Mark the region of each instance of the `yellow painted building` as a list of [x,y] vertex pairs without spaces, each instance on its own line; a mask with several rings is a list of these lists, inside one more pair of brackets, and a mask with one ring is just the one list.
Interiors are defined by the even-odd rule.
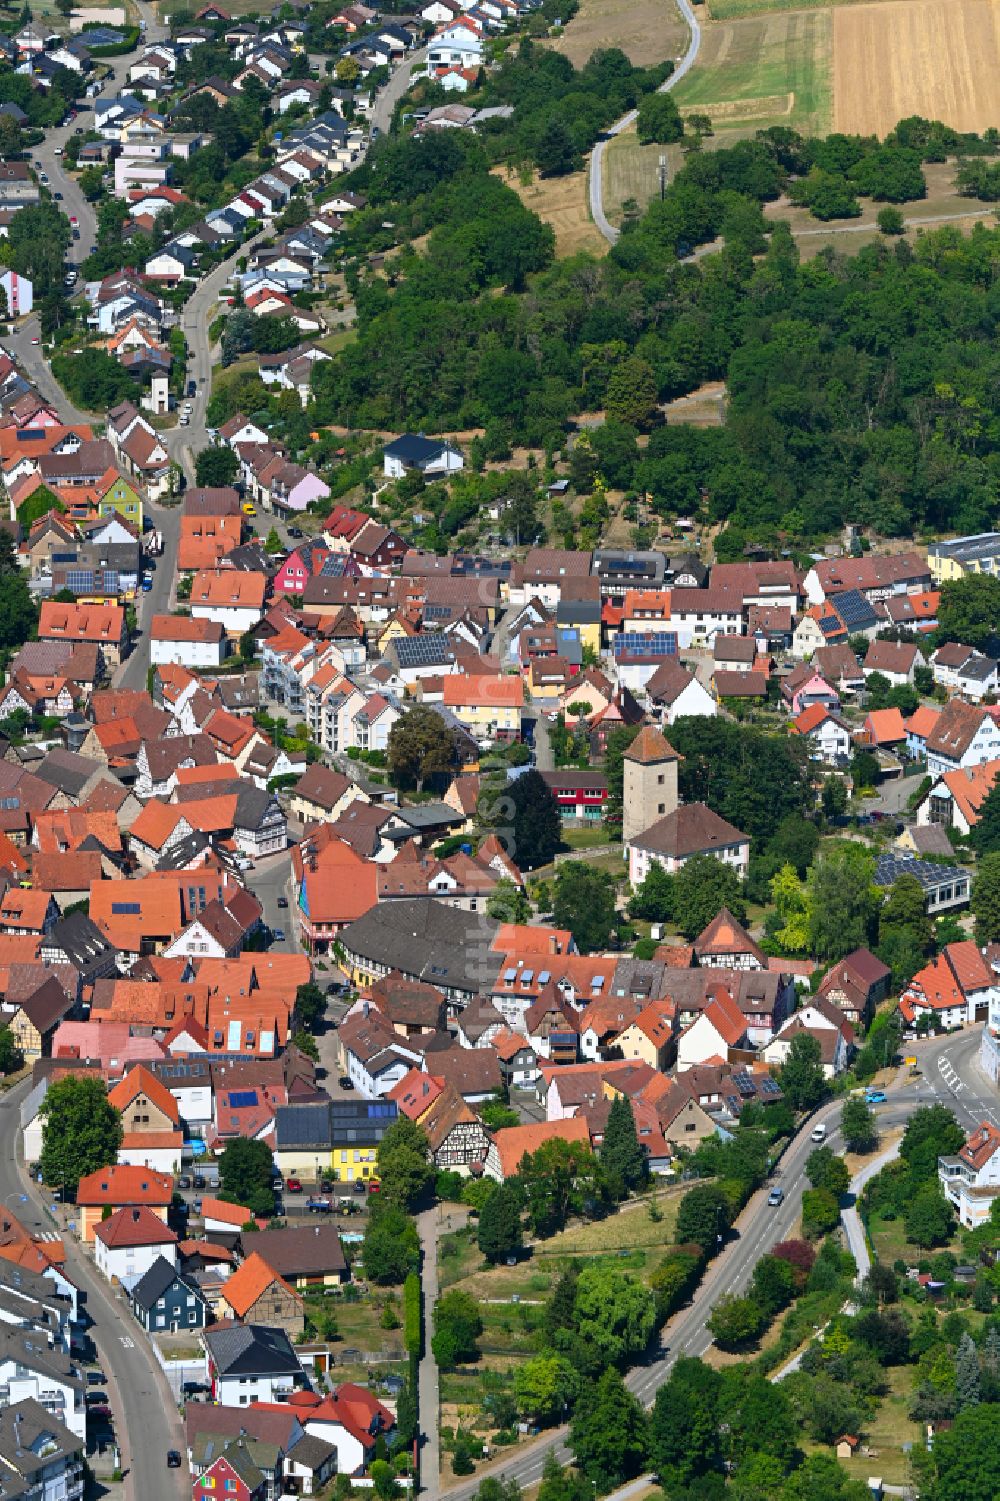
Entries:
[[971,535],[931,544],[928,549],[928,565],[932,580],[935,586],[974,574],[1000,576],[1000,532]]
[[138,490],[123,476],[119,475],[99,501],[99,514],[102,518],[116,514],[138,530],[141,536],[143,525],[143,500]]

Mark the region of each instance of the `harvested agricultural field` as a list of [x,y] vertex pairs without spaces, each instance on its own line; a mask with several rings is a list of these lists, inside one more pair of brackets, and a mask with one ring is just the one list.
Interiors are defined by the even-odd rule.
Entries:
[[634,65],[647,66],[682,56],[688,44],[688,30],[673,0],[580,0],[579,10],[552,45],[578,67],[586,63],[594,51],[615,47],[624,51]]
[[885,134],[902,118],[913,115],[941,121],[961,131],[981,131],[1000,122],[1000,102],[996,87],[1000,64],[1000,6],[993,0],[883,0],[879,3],[838,8],[833,12],[833,123],[836,131]]
[[526,185],[517,172],[508,173],[505,168],[495,168],[496,175],[519,195],[524,205],[554,229],[556,240],[555,250],[557,257],[562,258],[584,250],[601,257],[610,248],[589,217],[588,176],[585,171],[549,178],[542,178],[536,173]]

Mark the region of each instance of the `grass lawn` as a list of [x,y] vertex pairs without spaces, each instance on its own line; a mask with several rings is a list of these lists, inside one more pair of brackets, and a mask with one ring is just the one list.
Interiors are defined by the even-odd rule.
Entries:
[[824,134],[830,129],[831,111],[832,26],[829,9],[776,14],[739,21],[711,23],[705,28],[698,63],[676,88],[675,96],[682,112],[695,110],[711,115],[717,131],[727,126],[758,129],[773,124],[785,124],[806,134]]
[[579,823],[575,820],[568,820],[563,824],[562,841],[564,847],[571,850],[580,850],[589,849],[609,844],[609,828],[603,823],[593,824]]
[[357,340],[357,327],[348,328],[337,328],[322,338],[314,341],[318,346],[331,354],[337,354],[344,348]]
[[[921,1426],[908,1418],[908,1409],[912,1394],[915,1367],[887,1368],[886,1375],[890,1384],[890,1392],[880,1403],[870,1422],[865,1425],[861,1434],[862,1443],[853,1457],[841,1463],[853,1479],[866,1481],[870,1475],[879,1475],[887,1484],[902,1485],[910,1480],[909,1458],[902,1446],[908,1443],[917,1447],[923,1440]],[[807,1442],[802,1446],[812,1452],[830,1452]]]

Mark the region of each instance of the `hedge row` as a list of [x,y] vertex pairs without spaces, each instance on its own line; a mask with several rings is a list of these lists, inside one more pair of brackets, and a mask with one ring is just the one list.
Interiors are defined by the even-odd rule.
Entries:
[[422,1352],[422,1306],[420,1278],[416,1272],[411,1272],[405,1278],[403,1292],[404,1314],[404,1347],[410,1354],[419,1358]]

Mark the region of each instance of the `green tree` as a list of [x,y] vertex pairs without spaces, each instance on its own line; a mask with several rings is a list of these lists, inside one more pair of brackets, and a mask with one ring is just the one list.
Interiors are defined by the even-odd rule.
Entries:
[[380,1197],[386,1202],[408,1210],[414,1208],[429,1191],[434,1180],[435,1171],[426,1134],[419,1125],[405,1117],[398,1117],[381,1138],[377,1151],[377,1164],[380,1181]]
[[547,1350],[531,1357],[516,1367],[514,1378],[514,1394],[518,1410],[522,1417],[542,1425],[552,1424],[560,1420],[575,1401],[580,1387],[580,1378],[572,1362],[563,1355]]
[[981,1400],[979,1357],[977,1347],[968,1332],[964,1332],[961,1337],[956,1355],[956,1395],[958,1410],[962,1411],[979,1405]]
[[786,1099],[794,1110],[807,1111],[816,1107],[827,1092],[827,1086],[822,1067],[820,1043],[815,1037],[803,1030],[793,1036],[786,1060],[779,1072],[779,1080]]
[[698,1245],[706,1255],[713,1254],[731,1225],[731,1212],[728,1198],[722,1189],[712,1184],[702,1184],[688,1190],[681,1200],[679,1205],[675,1237],[678,1243],[683,1245],[689,1243]]
[[[785,1480],[777,1501],[870,1501],[871,1492],[863,1481],[852,1479],[834,1457],[824,1454],[812,1454]],[[841,1427],[836,1437],[860,1425],[856,1423],[847,1427]]]
[[814,1188],[804,1192],[802,1196],[802,1227],[804,1235],[810,1240],[826,1234],[836,1226],[839,1221],[840,1215],[838,1200],[826,1188]]
[[637,126],[638,139],[641,144],[659,143],[663,144],[680,140],[683,134],[683,123],[672,94],[655,92],[643,96],[639,103]]
[[433,1310],[433,1334],[431,1344],[435,1359],[440,1367],[446,1368],[477,1359],[479,1354],[477,1342],[483,1328],[478,1302],[472,1295],[459,1288],[451,1288],[439,1298]]
[[496,1264],[520,1250],[522,1241],[521,1213],[519,1195],[511,1184],[500,1185],[487,1201],[480,1214],[477,1230],[477,1242],[479,1249],[487,1261]]
[[625,1483],[642,1472],[647,1452],[647,1437],[645,1413],[640,1403],[626,1388],[619,1373],[609,1368],[598,1379],[587,1402],[579,1404],[572,1420],[569,1442],[578,1466],[601,1494]]
[[123,1138],[121,1115],[108,1101],[105,1085],[98,1077],[71,1074],[51,1085],[41,1107],[43,1122],[42,1149],[39,1164],[44,1182],[51,1187],[58,1187],[63,1195],[75,1194],[80,1178],[114,1163]]
[[893,207],[887,207],[880,210],[876,216],[876,220],[879,231],[886,236],[899,236],[905,232],[905,220],[901,211]]
[[588,1480],[571,1467],[565,1467],[556,1459],[554,1451],[550,1449],[546,1454],[542,1474],[542,1479],[538,1494],[538,1501],[593,1501],[593,1488]]
[[196,484],[201,487],[225,487],[231,485],[237,475],[239,466],[236,454],[230,448],[219,445],[206,448],[198,454],[196,462]]
[[609,417],[630,427],[642,429],[648,425],[655,411],[658,397],[655,374],[647,361],[637,356],[632,356],[614,367],[608,379],[604,406]]
[[740,879],[732,867],[711,855],[697,854],[686,860],[674,878],[674,915],[677,925],[686,938],[693,939],[713,920],[722,907],[727,907],[739,923],[745,920],[746,912]]
[[435,709],[419,703],[401,716],[390,729],[387,752],[390,772],[396,781],[415,784],[417,791],[422,792],[426,779],[449,777],[458,764],[459,752],[455,734]]
[[770,889],[780,927],[775,934],[777,941],[787,953],[808,952],[811,917],[809,895],[805,885],[791,864],[784,864],[770,880]]
[[906,1207],[905,1222],[907,1239],[926,1249],[946,1243],[950,1236],[953,1223],[952,1211],[944,1197],[937,1182],[927,1182],[921,1186]]
[[850,1175],[844,1159],[835,1154],[830,1147],[823,1145],[813,1150],[807,1159],[805,1169],[807,1178],[813,1188],[826,1188],[837,1200],[847,1192],[850,1180]]
[[582,861],[568,860],[558,866],[553,884],[553,919],[555,926],[572,932],[581,953],[591,953],[608,947],[617,928],[614,881],[607,873]]
[[674,908],[674,877],[663,868],[658,862],[654,862],[642,882],[634,889],[629,905],[629,913],[632,918],[657,923],[668,922],[672,916]]
[[264,544],[264,549],[267,554],[272,555],[283,553],[285,550],[282,541],[275,528],[272,526],[269,531]]
[[600,1150],[601,1165],[618,1198],[646,1185],[649,1179],[649,1169],[647,1156],[638,1138],[631,1101],[621,1094],[613,1098]]
[[572,138],[565,124],[557,115],[553,115],[539,137],[535,150],[535,160],[542,176],[546,177],[563,175],[574,170],[578,160],[578,154]]
[[380,1285],[402,1284],[409,1273],[418,1270],[420,1257],[419,1235],[413,1222],[398,1206],[379,1206],[378,1212],[369,1215],[362,1248],[362,1259],[366,1278]]
[[0,1074],[7,1076],[23,1068],[24,1058],[12,1032],[9,1027],[0,1027]]
[[716,1302],[706,1325],[721,1349],[732,1350],[745,1349],[757,1341],[766,1326],[767,1320],[765,1312],[753,1297],[726,1293]]
[[940,601],[937,614],[938,622],[936,637],[938,644],[957,642],[979,649],[986,646],[1000,619],[1000,580],[988,574],[974,573],[942,584]]
[[908,1166],[913,1180],[937,1182],[937,1165],[939,1156],[956,1154],[964,1144],[965,1134],[951,1110],[943,1105],[936,1104],[920,1107],[909,1117],[900,1147],[900,1156]]
[[688,1486],[701,1476],[717,1470],[721,1463],[719,1402],[721,1381],[718,1373],[700,1360],[682,1354],[678,1357],[667,1381],[658,1387],[649,1422],[650,1459],[665,1488]]
[[533,1154],[525,1154],[519,1166],[518,1180],[524,1191],[528,1221],[535,1235],[548,1236],[563,1228],[571,1213],[581,1213],[588,1202],[599,1204],[603,1196],[597,1160],[588,1146],[581,1142],[556,1138],[543,1143]]
[[655,1301],[651,1292],[627,1273],[621,1273],[610,1261],[584,1267],[577,1280],[574,1307],[575,1340],[573,1347],[575,1362],[581,1369],[594,1373],[610,1365],[624,1365],[646,1348],[655,1324]]
[[926,912],[926,899],[922,888],[915,877],[904,874],[894,882],[879,914],[879,940],[884,942],[893,932],[903,930],[923,954],[929,952],[933,942],[933,926]]
[[921,1494],[930,1501],[992,1501],[1000,1492],[1000,1445],[997,1441],[1000,1406],[983,1403],[967,1408],[958,1414],[951,1427],[936,1434],[929,1465],[929,1484],[921,1487]]
[[990,854],[1000,852],[1000,783],[995,782],[980,806],[978,820],[972,828],[970,835],[970,842],[980,861]]
[[773,1317],[790,1304],[796,1294],[797,1286],[796,1272],[790,1261],[769,1253],[759,1259],[753,1273],[751,1285],[751,1295],[769,1317]]
[[504,877],[497,882],[487,900],[486,911],[488,916],[505,923],[528,924],[531,914],[531,905],[522,887],[516,885],[512,879]]
[[868,1152],[873,1150],[878,1140],[877,1122],[874,1113],[861,1095],[852,1095],[845,1100],[841,1113],[841,1130],[848,1150],[858,1153]]
[[16,649],[32,636],[38,622],[38,609],[29,592],[25,568],[19,567],[13,537],[7,532],[0,532],[0,650]]
[[220,1197],[228,1202],[246,1207],[254,1216],[266,1216],[274,1213],[273,1168],[272,1153],[265,1142],[241,1137],[228,1142],[219,1161],[220,1185]]
[[560,845],[562,838],[561,818],[555,797],[539,773],[533,769],[516,778],[508,790],[511,813],[511,841],[508,852],[521,869],[532,869],[550,862]]
[[1000,851],[985,855],[978,863],[976,874],[972,884],[970,906],[975,918],[975,937],[978,944],[986,944],[1000,939]]
[[326,999],[320,987],[310,980],[297,987],[295,999],[295,1011],[301,1024],[310,1031],[315,1031],[325,1012],[326,1006]]
[[521,1121],[518,1112],[498,1099],[494,1099],[480,1106],[478,1113],[483,1124],[489,1131],[494,1132],[507,1128],[520,1125]]
[[824,849],[811,868],[807,884],[809,897],[811,950],[819,958],[833,961],[866,944],[879,901],[878,893],[873,884],[874,860],[862,846],[844,841]]

